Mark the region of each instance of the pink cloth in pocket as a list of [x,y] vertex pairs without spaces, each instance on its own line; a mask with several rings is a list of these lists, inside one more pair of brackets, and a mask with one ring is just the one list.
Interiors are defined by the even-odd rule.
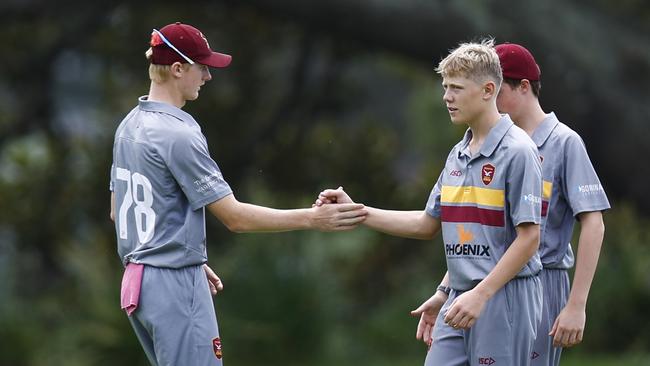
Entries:
[[121,307],[129,316],[136,310],[138,306],[142,280],[144,269],[144,264],[128,263],[124,273],[121,285]]

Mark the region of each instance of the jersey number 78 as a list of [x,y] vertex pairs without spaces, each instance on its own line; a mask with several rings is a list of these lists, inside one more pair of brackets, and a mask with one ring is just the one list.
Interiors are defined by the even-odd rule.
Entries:
[[127,169],[116,167],[116,179],[127,183],[127,188],[123,199],[119,207],[118,222],[119,235],[121,239],[128,239],[128,221],[127,216],[134,202],[135,206],[133,212],[137,231],[138,239],[141,244],[149,242],[153,237],[155,230],[155,222],[156,214],[152,207],[153,201],[153,195],[151,181],[145,176],[136,172],[132,173]]

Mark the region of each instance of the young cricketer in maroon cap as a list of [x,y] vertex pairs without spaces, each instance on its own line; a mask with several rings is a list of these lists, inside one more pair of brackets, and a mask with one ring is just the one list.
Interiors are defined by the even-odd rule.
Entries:
[[355,204],[288,210],[279,210],[239,202],[209,153],[206,139],[194,118],[181,109],[187,101],[198,99],[200,87],[212,78],[208,67],[227,67],[231,61],[231,56],[211,51],[207,40],[199,30],[189,25],[176,23],[153,31],[147,57],[151,62],[149,72],[151,83],[149,94],[140,98],[138,104],[123,120],[116,131],[111,172],[111,217],[115,222],[119,256],[126,269],[122,280],[121,303],[151,364],[170,366],[218,366],[222,364],[223,350],[211,295],[222,289],[221,281],[207,265],[205,225],[205,207],[232,231],[239,232],[314,229],[329,231],[349,230],[365,219],[363,205]]
[[[540,69],[531,53],[523,46],[507,43],[495,46],[502,68],[504,81],[496,101],[500,112],[509,114],[515,123],[529,134],[537,146],[542,160],[543,190],[541,239],[539,248],[543,269],[540,275],[543,285],[544,294],[542,318],[532,356],[532,365],[554,366],[559,365],[562,347],[571,347],[582,341],[585,324],[585,310],[588,295],[597,264],[604,234],[604,226],[601,211],[611,208],[588,155],[584,144],[579,135],[557,119],[554,113],[545,113],[540,105]],[[581,224],[573,286],[570,288],[567,270],[573,266],[574,258],[570,243],[574,224],[577,219]]]

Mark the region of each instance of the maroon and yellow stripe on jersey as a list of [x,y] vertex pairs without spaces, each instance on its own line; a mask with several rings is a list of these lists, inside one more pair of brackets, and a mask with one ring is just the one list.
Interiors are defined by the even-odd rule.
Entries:
[[551,199],[551,195],[553,186],[553,182],[546,181],[545,180],[543,181],[542,200],[541,217],[546,217],[547,216],[549,203]]
[[483,225],[501,227],[505,226],[505,218],[504,214],[505,206],[505,191],[502,189],[495,189],[472,186],[447,186],[443,185],[441,192],[441,221],[446,222],[471,223],[479,223]]

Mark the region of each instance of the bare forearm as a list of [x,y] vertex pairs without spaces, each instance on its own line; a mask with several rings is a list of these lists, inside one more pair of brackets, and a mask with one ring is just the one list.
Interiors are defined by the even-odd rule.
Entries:
[[209,205],[208,208],[230,230],[234,232],[275,232],[304,229],[309,228],[308,209],[281,210],[240,202],[232,197],[226,197],[221,200]]
[[109,216],[112,222],[113,221],[114,223],[115,219],[115,193],[113,192],[111,192],[110,212]]
[[604,234],[604,225],[600,211],[581,216],[581,227],[578,245],[576,265],[573,282],[568,302],[574,305],[585,307],[598,262]]
[[241,207],[235,220],[237,224],[234,231],[241,232],[277,232],[293,230],[310,229],[308,209],[290,209],[288,210],[276,209],[245,203],[241,203]]
[[489,298],[500,289],[509,281],[517,275],[538,249],[539,243],[539,225],[534,225],[530,224],[523,228],[518,227],[518,233],[517,237],[506,251],[492,271],[477,285],[476,289]]
[[366,207],[368,214],[364,224],[373,229],[394,236],[425,240],[433,238],[440,231],[440,224],[438,220],[431,217],[424,211],[402,211],[386,210],[369,207]]
[[275,209],[237,201],[234,195],[229,195],[208,205],[208,210],[214,215],[230,230],[236,232],[274,232],[307,229],[314,229],[326,231],[340,231],[352,229],[365,219],[366,212],[362,204],[341,204],[301,209]]

